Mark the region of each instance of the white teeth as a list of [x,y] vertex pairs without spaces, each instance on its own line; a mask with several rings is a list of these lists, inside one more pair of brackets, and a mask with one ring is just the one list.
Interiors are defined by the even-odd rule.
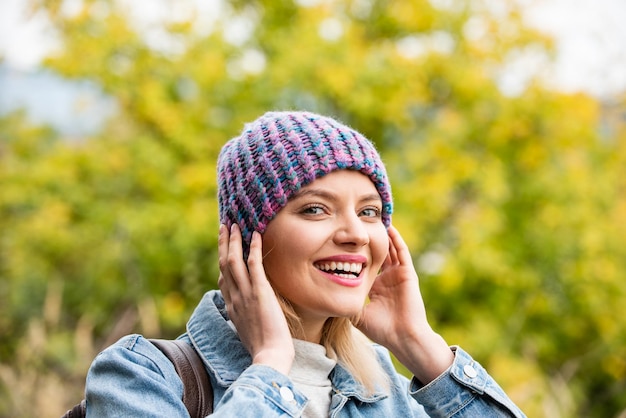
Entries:
[[[363,268],[363,264],[359,263],[335,262],[334,261],[327,263],[316,263],[316,268],[324,271],[333,272],[337,275],[341,277],[353,278],[355,275],[359,275]],[[339,272],[347,272],[345,273],[337,273]]]

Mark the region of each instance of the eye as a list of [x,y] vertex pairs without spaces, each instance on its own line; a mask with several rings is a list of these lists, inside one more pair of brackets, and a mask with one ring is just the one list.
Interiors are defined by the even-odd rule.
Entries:
[[306,206],[299,212],[305,215],[320,215],[325,213],[324,207],[318,204],[311,204]]
[[368,207],[361,210],[360,215],[369,218],[381,218],[381,213],[382,213],[381,209],[380,209],[376,207]]

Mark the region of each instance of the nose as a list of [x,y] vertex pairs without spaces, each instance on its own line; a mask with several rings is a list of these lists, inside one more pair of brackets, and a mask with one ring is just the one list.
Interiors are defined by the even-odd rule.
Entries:
[[337,245],[351,245],[356,247],[360,247],[369,244],[369,235],[366,226],[361,219],[355,212],[350,214],[347,214],[338,218],[338,223],[336,232],[334,235],[334,240]]

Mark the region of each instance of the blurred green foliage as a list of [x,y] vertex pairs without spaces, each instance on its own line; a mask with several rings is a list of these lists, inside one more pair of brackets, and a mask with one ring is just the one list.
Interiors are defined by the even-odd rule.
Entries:
[[221,145],[257,116],[272,109],[306,109],[334,116],[362,131],[377,144],[390,171],[396,205],[394,221],[412,248],[431,322],[450,343],[460,344],[484,364],[529,417],[617,417],[626,412],[626,324],[620,318],[626,299],[626,137],[623,120],[625,101],[617,97],[610,114],[597,100],[582,94],[569,95],[553,91],[531,78],[520,95],[503,94],[498,84],[512,58],[527,50],[551,53],[551,40],[526,27],[514,1],[387,1],[383,0],[303,1],[224,0],[215,12],[193,11],[188,1],[166,2],[167,18],[141,26],[134,20],[128,3],[99,0],[85,0],[70,14],[61,0],[30,0],[33,11],[49,15],[63,46],[44,66],[70,79],[93,81],[118,102],[118,111],[101,132],[73,142],[49,128],[32,126],[21,112],[0,119],[0,416],[58,416],[81,396],[86,370],[95,353],[127,332],[141,332],[151,336],[175,336],[184,330],[185,321],[204,291],[217,287],[215,162]]

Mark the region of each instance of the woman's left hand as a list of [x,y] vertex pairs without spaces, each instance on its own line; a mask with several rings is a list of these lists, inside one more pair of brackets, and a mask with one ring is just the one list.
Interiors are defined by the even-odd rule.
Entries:
[[375,281],[369,294],[370,301],[364,308],[355,325],[370,339],[386,347],[424,384],[433,380],[449,367],[453,360],[453,353],[441,336],[434,332],[428,323],[424,304],[419,287],[418,277],[414,267],[408,247],[397,230],[391,225],[389,231],[390,244],[388,257],[383,264],[381,272]]

